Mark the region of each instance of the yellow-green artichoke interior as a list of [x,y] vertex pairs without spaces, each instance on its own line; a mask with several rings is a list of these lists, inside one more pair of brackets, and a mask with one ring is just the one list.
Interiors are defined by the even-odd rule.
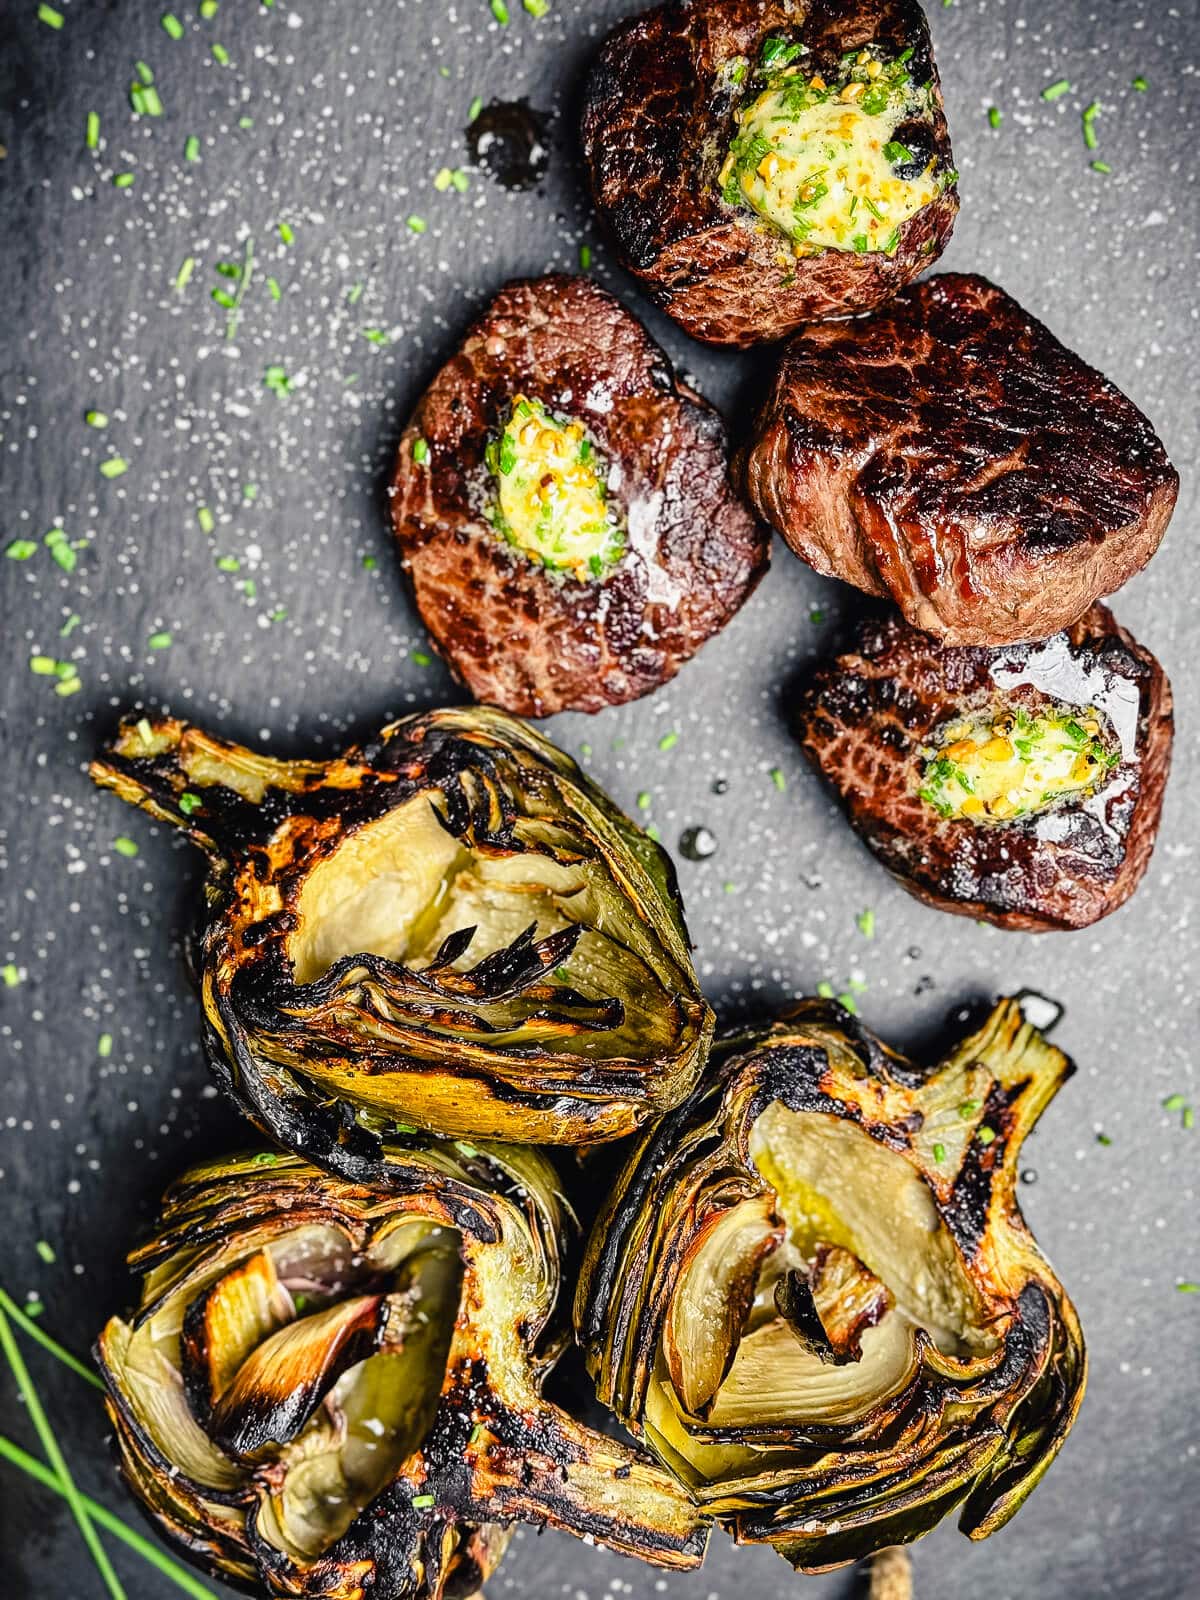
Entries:
[[[402,1218],[381,1226],[362,1256],[338,1227],[325,1223],[238,1237],[231,1247],[188,1264],[141,1324],[110,1323],[103,1352],[141,1431],[158,1453],[198,1489],[227,1493],[257,1483],[259,1534],[292,1561],[307,1562],[323,1553],[394,1478],[405,1460],[419,1448],[432,1425],[461,1296],[462,1269],[457,1232],[421,1219]],[[223,1425],[277,1434],[245,1453],[214,1442]],[[369,1328],[371,1353],[345,1367],[338,1355],[364,1348],[344,1342],[348,1320]],[[212,1408],[196,1402],[197,1381],[211,1396]],[[288,1413],[287,1427],[273,1426]]]
[[[626,886],[617,884],[610,860],[578,830],[562,827],[546,816],[519,817],[512,829],[518,848],[511,852],[469,845],[450,834],[434,813],[442,798],[436,791],[416,795],[377,819],[346,832],[334,850],[311,868],[299,893],[297,925],[287,944],[297,984],[312,983],[346,955],[374,954],[417,970],[429,967],[448,935],[475,927],[474,939],[453,966],[463,972],[508,946],[533,924],[539,940],[574,924],[584,929],[570,954],[544,977],[549,986],[568,987],[596,1003],[616,996],[624,1006],[624,1022],[601,1031],[563,1031],[554,1048],[568,1053],[639,1056],[672,1047],[678,1020],[663,1002],[664,953],[639,918],[620,915]],[[492,1043],[518,1042],[528,1017],[546,1005],[545,995],[515,995],[474,1009],[498,1031]]]
[[[750,1156],[766,1190],[718,1212],[696,1236],[675,1282],[646,1407],[646,1426],[654,1442],[692,1478],[711,1484],[769,1469],[787,1455],[787,1429],[853,1426],[901,1393],[917,1373],[923,1356],[916,1330],[923,1329],[942,1358],[969,1364],[996,1350],[997,1336],[922,1176],[912,1162],[849,1121],[830,1114],[795,1112],[773,1102],[756,1120],[750,1136]],[[776,1291],[791,1273],[812,1286],[823,1325],[832,1332],[839,1320],[857,1325],[856,1358],[816,1351],[781,1310]],[[724,1442],[724,1430],[737,1432],[737,1443]]]

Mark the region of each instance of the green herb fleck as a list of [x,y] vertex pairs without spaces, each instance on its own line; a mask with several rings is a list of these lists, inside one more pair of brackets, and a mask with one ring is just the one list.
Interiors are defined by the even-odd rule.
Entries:
[[181,292],[186,287],[192,276],[196,265],[196,258],[189,256],[184,259],[176,276],[175,285],[176,290]]
[[113,1045],[113,1038],[112,1034],[108,1032],[104,1032],[99,1037],[97,1041],[97,1056],[102,1059],[106,1059],[111,1056]]
[[658,742],[658,748],[662,751],[668,751],[674,748],[679,739],[679,734],[675,731],[670,731],[662,736]]
[[[436,1497],[432,1494],[422,1494],[413,1497],[411,1503],[413,1509],[419,1510],[431,1508],[436,1504]],[[493,10],[499,2],[499,0],[493,0]]]
[[418,235],[423,234],[427,231],[427,221],[418,215],[414,214],[406,217],[406,225],[411,232]]
[[1052,103],[1071,91],[1070,81],[1065,78],[1061,78],[1042,88],[1041,97],[1043,101]]
[[112,180],[113,186],[122,189],[130,187],[135,183],[135,175],[131,172],[122,172],[124,173],[115,174]]
[[184,150],[185,159],[190,162],[198,162],[201,157],[201,144],[199,138],[195,136],[190,136],[186,139]]
[[1181,1281],[1176,1284],[1176,1292],[1185,1293],[1200,1293],[1200,1283],[1189,1281]]
[[999,129],[1002,123],[1003,118],[1003,114],[999,107],[993,105],[988,109],[987,116],[990,127],[994,130]]
[[225,66],[229,65],[230,59],[229,55],[224,46],[218,43],[214,43],[211,47],[211,54],[213,58],[220,65]]
[[98,410],[88,410],[85,414],[85,420],[88,425],[98,429],[105,429],[109,424],[109,418],[107,414]]
[[579,249],[579,265],[581,271],[586,272],[590,270],[593,258],[593,253],[591,247],[586,244],[582,244]]
[[1131,80],[1132,87],[1139,92],[1146,92],[1149,86],[1148,81],[1145,77],[1139,74]]
[[202,20],[211,20],[216,17],[219,7],[219,0],[200,0],[199,8],[199,14]]
[[19,986],[22,980],[20,972],[16,964],[9,962],[0,968],[0,978],[3,982],[5,987],[12,988]]
[[1096,1132],[1096,1143],[1104,1147],[1110,1147],[1113,1142],[1111,1136],[1102,1131]]
[[157,631],[149,636],[147,642],[148,648],[156,651],[168,648],[173,644],[173,638],[170,632],[164,631]]
[[549,0],[523,0],[523,5],[526,12],[537,19],[543,18],[550,10]]
[[1102,160],[1093,160],[1090,164],[1092,170],[1102,175],[1109,175],[1112,171],[1110,164]]
[[277,225],[278,235],[285,246],[289,246],[293,244],[295,236],[292,227],[285,221],[280,221]]
[[430,453],[428,442],[425,438],[418,436],[413,442],[411,451],[413,462],[419,465],[428,461]]
[[43,3],[38,5],[37,14],[39,20],[56,31],[62,28],[65,20],[63,14],[48,4]]
[[162,15],[160,20],[163,30],[174,40],[178,40],[183,37],[184,28],[179,18],[169,12]]
[[996,1136],[995,1130],[986,1125],[981,1125],[977,1130],[977,1136],[979,1143],[985,1146],[989,1145],[995,1140]]
[[129,462],[123,457],[111,457],[100,463],[99,469],[102,476],[110,480],[121,476],[129,470]]
[[468,122],[472,123],[477,119],[483,108],[483,102],[482,97],[477,96],[471,101],[468,111]]
[[85,142],[87,148],[93,150],[98,148],[100,140],[100,129],[101,125],[99,115],[94,112],[88,112],[86,120]]
[[291,393],[292,383],[284,367],[278,364],[269,366],[265,369],[263,382],[265,386],[278,396],[283,397]]
[[1174,1093],[1166,1097],[1162,1102],[1163,1109],[1169,1112],[1181,1111],[1185,1107],[1187,1103],[1184,1096],[1179,1093]]
[[39,1239],[34,1246],[41,1261],[47,1264],[53,1264],[56,1260],[56,1253],[51,1245],[45,1239]]
[[6,557],[11,560],[24,561],[30,559],[36,552],[38,547],[35,541],[27,539],[13,539],[6,548],[5,553]]
[[874,909],[866,908],[856,916],[856,924],[861,935],[866,939],[870,940],[874,938],[876,921]]
[[505,0],[490,0],[490,9],[496,21],[503,26],[508,25],[511,17]]
[[139,847],[130,837],[121,835],[113,840],[113,849],[121,856],[131,859],[137,856],[139,852]]
[[647,791],[640,791],[636,799],[636,804],[639,810],[645,811],[650,809],[652,802],[651,794]]
[[772,782],[776,789],[782,792],[786,789],[786,778],[782,770],[778,767],[772,767],[768,774]]
[[935,1143],[932,1148],[932,1151],[935,1163],[940,1165],[945,1160],[945,1148],[943,1144],[939,1143]]

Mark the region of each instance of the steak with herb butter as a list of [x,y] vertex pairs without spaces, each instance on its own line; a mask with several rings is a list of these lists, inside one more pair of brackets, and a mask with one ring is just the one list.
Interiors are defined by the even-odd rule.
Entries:
[[422,618],[440,654],[476,698],[521,715],[540,717],[565,709],[590,712],[637,698],[659,686],[738,610],[767,567],[770,534],[741,503],[730,483],[723,423],[702,398],[676,382],[664,353],[621,303],[585,278],[554,276],[507,285],[425,392],[401,440],[391,492],[394,528]]
[[1149,421],[1121,391],[1061,343],[1010,296],[981,277],[947,273],[910,288],[867,320],[808,328],[789,342],[740,465],[750,503],[814,569],[896,602],[910,623],[954,644],[997,644],[1042,638],[1076,621],[1097,599],[1118,589],[1151,558],[1163,537],[1176,500],[1179,479]]
[[1122,905],[1142,879],[1153,848],[1171,755],[1173,725],[1170,687],[1158,661],[1117,624],[1107,608],[1097,604],[1067,630],[1037,644],[952,648],[905,624],[894,612],[861,620],[846,652],[819,667],[799,699],[797,730],[806,755],[835,789],[866,845],[912,894],[934,906],[1018,930],[1084,928]]
[[916,0],[707,0],[676,0],[617,26],[600,51],[587,83],[582,134],[593,197],[627,267],[648,285],[657,302],[691,334],[708,342],[741,345],[779,339],[805,322],[869,310],[909,282],[942,253],[958,207],[949,137],[925,18]]

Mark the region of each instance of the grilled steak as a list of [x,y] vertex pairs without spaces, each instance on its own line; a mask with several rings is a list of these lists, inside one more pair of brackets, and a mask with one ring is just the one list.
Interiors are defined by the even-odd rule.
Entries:
[[1179,480],[1148,420],[1118,389],[1061,344],[1006,293],[979,277],[947,274],[908,289],[869,320],[807,329],[789,343],[741,466],[749,500],[807,563],[875,595],[893,598],[910,622],[953,644],[997,644],[1042,638],[1068,625],[1139,570],[1156,551],[1174,508]]
[[620,303],[586,279],[552,276],[505,287],[425,393],[401,441],[391,494],[395,530],[420,613],[439,651],[475,697],[521,715],[543,716],[565,709],[591,712],[643,696],[667,680],[743,603],[767,567],[770,534],[745,509],[730,485],[723,423],[702,398],[676,383],[665,354]]
[[[745,346],[782,337],[805,322],[872,309],[910,281],[942,253],[958,208],[950,144],[926,20],[915,0],[675,0],[619,25],[604,43],[588,79],[581,136],[594,200],[626,266],[649,286],[656,301],[692,335],[707,342]],[[761,188],[781,174],[794,180],[770,215]],[[764,92],[783,97],[767,105]],[[877,170],[879,188],[866,181]]]
[[858,834],[908,891],[934,906],[1024,931],[1082,928],[1113,911],[1132,894],[1149,863],[1172,751],[1171,689],[1158,661],[1119,627],[1106,607],[1095,605],[1069,629],[1043,642],[999,648],[946,647],[889,613],[860,621],[848,652],[819,667],[800,699],[797,727],[805,753],[837,791]]

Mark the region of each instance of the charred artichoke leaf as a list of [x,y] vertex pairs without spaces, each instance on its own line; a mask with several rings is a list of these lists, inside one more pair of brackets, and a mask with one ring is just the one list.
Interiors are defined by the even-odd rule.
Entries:
[[144,1277],[137,1315],[108,1322],[97,1345],[124,1476],[162,1532],[208,1571],[276,1595],[423,1600],[474,1593],[498,1562],[512,1521],[550,1524],[672,1568],[694,1567],[703,1555],[705,1527],[687,1492],[651,1459],[585,1428],[541,1397],[542,1384],[564,1342],[555,1319],[568,1220],[557,1176],[545,1158],[522,1145],[431,1142],[382,1148],[387,1180],[378,1187],[350,1183],[292,1156],[260,1152],[194,1168],[167,1191],[156,1235],[129,1258]]
[[775,1024],[719,1043],[704,1082],[634,1147],[592,1232],[576,1296],[576,1330],[601,1399],[741,1542],[767,1542],[802,1570],[823,1570],[921,1536],[957,1504],[964,1533],[982,1539],[1011,1516],[1044,1473],[1070,1428],[1083,1396],[1087,1360],[1075,1310],[1023,1223],[1015,1196],[1020,1143],[1072,1068],[1024,1019],[1017,1002],[1006,1000],[938,1066],[924,1070],[896,1055],[832,1002],[802,1002]]
[[484,708],[429,713],[393,724],[371,742],[326,763],[273,760],[174,720],[127,723],[91,770],[95,782],[180,828],[210,855],[209,916],[198,959],[210,1059],[217,1077],[256,1124],[282,1144],[354,1180],[375,1181],[381,1172],[380,1135],[413,1127],[456,1137],[581,1144],[620,1138],[679,1102],[697,1081],[711,1041],[712,1015],[698,987],[670,859],[561,752],[518,719]]

